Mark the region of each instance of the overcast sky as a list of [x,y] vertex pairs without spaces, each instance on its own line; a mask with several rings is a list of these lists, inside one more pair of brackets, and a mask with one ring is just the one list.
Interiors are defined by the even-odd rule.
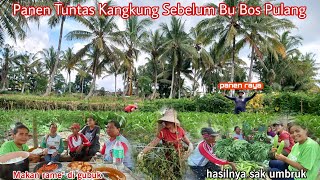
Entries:
[[[307,6],[307,18],[302,20],[294,16],[287,18],[293,21],[293,22],[297,27],[297,29],[292,30],[292,35],[300,35],[303,39],[303,45],[299,48],[303,53],[310,52],[316,54],[317,63],[320,63],[320,38],[319,34],[320,30],[320,24],[317,20],[320,16],[320,12],[318,8],[320,4],[320,1],[316,0],[284,0],[277,2],[282,2],[286,5],[291,6]],[[13,46],[20,51],[24,51],[35,52],[52,46],[57,50],[59,34],[59,25],[56,28],[50,29],[47,24],[47,17],[43,17],[40,21],[40,26],[31,22],[27,38],[23,41],[18,40],[16,44],[12,40],[8,39],[5,41]],[[203,0],[191,1],[193,0],[173,1],[156,0],[158,1],[147,0],[121,1],[113,1],[118,5],[124,6],[131,2],[135,5],[154,6],[162,6],[163,3],[168,2],[172,5],[178,2],[185,6],[189,5],[193,2],[200,6],[212,2],[217,4],[222,1],[215,0],[213,1]],[[104,87],[105,90],[114,91],[114,80],[112,75],[103,79],[97,79],[98,88]],[[74,53],[86,44],[86,42],[74,41],[68,41],[63,38],[62,47],[62,51],[69,47],[73,48]],[[195,26],[200,21],[206,17],[194,17],[183,16],[182,18],[185,22],[185,31],[189,32],[190,28]],[[73,30],[84,29],[79,24],[71,20],[67,20],[64,27],[64,35]],[[170,17],[166,16],[160,16],[160,19],[154,20],[154,24],[147,29],[154,30],[158,28],[160,23],[170,23]],[[248,55],[250,54],[249,48],[245,48],[240,51],[240,58],[245,59],[249,67]],[[137,63],[136,61],[136,66],[145,64],[145,54],[141,54]],[[120,17],[116,20],[118,25],[122,30],[125,27],[124,22]],[[117,83],[118,88],[122,88],[123,82],[119,76]],[[76,73],[75,70],[72,74],[72,82],[74,80]],[[87,3],[89,6],[93,1],[93,0]],[[107,1],[99,1],[103,3]]]

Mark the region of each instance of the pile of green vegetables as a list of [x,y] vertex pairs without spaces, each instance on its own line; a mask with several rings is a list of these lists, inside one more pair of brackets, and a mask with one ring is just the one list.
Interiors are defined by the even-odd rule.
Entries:
[[262,142],[258,142],[250,143],[244,140],[234,140],[230,138],[226,139],[223,139],[216,142],[215,148],[215,152],[216,156],[222,159],[226,159],[226,160],[234,162],[239,161],[247,161],[262,162],[268,159],[268,154],[270,150],[272,145]]

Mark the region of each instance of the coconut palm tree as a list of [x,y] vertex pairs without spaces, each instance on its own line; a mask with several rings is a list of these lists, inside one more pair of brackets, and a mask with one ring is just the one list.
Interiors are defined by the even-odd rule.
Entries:
[[0,59],[2,59],[1,69],[0,81],[1,83],[1,91],[5,90],[8,86],[8,77],[9,68],[10,68],[13,61],[14,61],[21,57],[15,53],[17,52],[12,51],[13,47],[7,44],[8,45],[5,45],[2,51],[2,58],[1,57]]
[[74,58],[81,58],[88,54],[86,53],[90,52],[92,59],[91,58],[92,63],[91,66],[93,77],[93,81],[91,86],[90,91],[86,98],[87,99],[92,96],[95,88],[95,83],[98,71],[100,71],[104,66],[106,64],[117,58],[114,54],[115,51],[119,52],[115,46],[108,42],[114,38],[114,34],[118,31],[117,25],[115,24],[114,17],[106,16],[99,16],[83,17],[79,16],[75,18],[79,23],[85,26],[89,31],[83,30],[77,30],[69,32],[66,36],[67,40],[72,40],[76,39],[83,40],[89,40],[88,44],[87,44],[75,54]]
[[210,42],[206,36],[207,33],[199,29],[193,28],[191,28],[190,33],[191,36],[194,42],[193,43],[194,47],[197,51],[198,52],[198,56],[192,58],[192,66],[194,77],[193,76],[192,95],[195,96],[196,94],[196,89],[197,89],[199,85],[198,81],[201,77],[201,74],[205,72],[208,68],[209,69],[214,66],[214,63],[212,58],[209,53],[208,53],[204,47],[205,46],[209,44]]
[[158,80],[158,67],[163,65],[159,59],[160,56],[163,51],[162,43],[163,44],[164,43],[163,40],[163,34],[161,34],[159,29],[158,29],[153,33],[151,30],[147,39],[143,42],[144,46],[143,45],[142,50],[148,53],[150,57],[151,58],[147,58],[148,61],[152,67],[152,76],[154,87],[151,98],[152,99],[154,98],[157,92]]
[[[23,39],[26,37],[26,33],[24,28],[28,27],[27,20],[27,18],[19,15],[15,16],[12,15],[12,10],[11,5],[12,7],[12,1],[8,0],[0,1],[0,47],[4,42],[4,37],[7,36],[11,38],[15,41],[19,38],[19,39]],[[23,1],[18,1],[23,5],[30,5],[31,2],[29,0]]]
[[[209,68],[205,69],[205,71],[201,72],[201,76],[202,80],[201,79],[202,86],[206,86],[206,92],[212,93],[211,92],[213,91],[214,87],[217,87],[219,82],[226,82],[230,79],[232,70],[232,47],[225,47],[223,50],[216,41],[215,41],[209,50],[209,53],[214,63],[214,65]],[[246,63],[236,55],[235,57],[234,66],[234,79],[239,82],[243,82],[245,78],[245,71],[243,67],[247,64]]]
[[[57,58],[57,50],[56,52],[53,46],[52,46],[48,49],[44,49],[38,53],[42,56],[44,63],[46,70],[47,68],[48,76],[49,76],[53,73],[57,59],[56,56]],[[50,80],[50,76],[48,79]]]
[[66,69],[68,73],[68,77],[69,81],[68,79],[69,87],[69,93],[71,93],[71,71],[75,69],[77,64],[81,59],[78,59],[74,57],[74,53],[73,53],[71,48],[69,48],[64,52],[63,57],[62,63],[63,65],[63,69]]
[[114,92],[116,97],[117,95],[117,76],[125,71],[124,67],[122,63],[124,62],[120,60],[125,58],[125,56],[122,52],[118,51],[120,52],[114,54],[119,57],[118,58],[114,59],[111,63],[107,64],[106,71],[108,75],[104,76],[103,78],[107,77],[111,75],[114,75]]
[[[278,60],[278,53],[283,59],[286,55],[286,51],[284,45],[278,40],[278,36],[277,32],[281,30],[287,29],[291,29],[295,27],[292,22],[286,19],[279,19],[272,16],[266,16],[262,15],[253,17],[250,16],[242,18],[243,26],[239,30],[239,34],[241,34],[241,38],[236,45],[238,49],[243,48],[245,44],[249,44],[251,48],[250,63],[248,82],[251,82],[252,78],[252,71],[254,62],[257,58],[259,61],[267,71],[269,71],[263,62],[264,58],[264,54],[272,53],[276,60]],[[262,6],[257,0],[255,6]]]
[[[286,50],[286,56],[282,57],[280,56],[278,61],[274,56],[275,55],[270,52],[264,61],[267,68],[271,70],[272,73],[269,73],[263,69],[261,64],[256,64],[255,68],[255,72],[259,73],[262,80],[268,85],[276,87],[277,86],[284,88],[285,87],[291,87],[292,90],[300,89],[300,87],[306,87],[308,83],[313,82],[309,79],[312,78],[316,68],[314,60],[313,54],[308,53],[304,55],[297,49],[302,43],[302,38],[299,36],[291,36],[289,31],[287,31],[278,36],[278,39],[281,44],[283,44]],[[300,82],[309,82],[304,84]],[[304,75],[301,71],[305,71]],[[301,79],[309,80],[305,81]]]
[[22,95],[24,93],[26,85],[28,80],[28,76],[29,76],[32,71],[33,73],[33,68],[34,68],[40,63],[40,59],[37,56],[37,54],[26,53],[26,54],[20,56],[19,59],[15,60],[14,62],[19,70],[22,74],[23,79],[23,83],[21,91]]
[[84,86],[84,81],[86,77],[90,76],[88,72],[90,71],[89,66],[88,67],[87,62],[83,61],[80,61],[79,64],[77,64],[76,68],[75,68],[78,73],[79,77],[80,75],[81,89],[80,87],[81,91],[81,94],[83,94],[84,90],[83,92]]
[[[192,46],[193,42],[189,35],[184,31],[184,22],[179,19],[173,16],[171,19],[170,25],[162,23],[161,28],[164,33],[165,41],[163,44],[164,52],[160,55],[159,59],[163,61],[169,61],[171,69],[171,89],[170,93],[169,98],[174,98],[174,93],[175,87],[174,83],[177,79],[179,85],[179,81],[181,78],[181,74],[182,70],[188,66],[188,60],[190,67],[190,62],[193,57],[197,57],[198,55],[196,49]],[[189,69],[189,73],[185,72],[184,74],[189,76],[191,72]],[[180,86],[178,91],[180,92]],[[193,77],[188,77],[191,79]],[[179,92],[178,95],[181,96]]]
[[[208,39],[212,39],[218,36],[219,36],[219,47],[223,48],[228,47],[232,47],[231,77],[230,81],[233,82],[234,80],[234,69],[236,53],[236,37],[241,26],[240,25],[240,19],[238,14],[238,10],[236,10],[236,11],[235,15],[220,16],[216,16],[212,18],[208,18],[201,21],[200,22],[197,26],[197,28],[199,28],[208,33],[207,36]],[[240,2],[240,0],[224,0],[223,2],[229,7],[235,7],[237,8]],[[217,7],[217,5],[211,3],[207,5],[210,6]]]
[[[57,54],[58,55],[60,54],[62,41],[64,24],[66,20],[67,16],[65,16],[57,15],[56,10],[53,6],[53,3],[56,2],[60,2],[64,4],[64,6],[71,5],[77,5],[83,2],[86,2],[83,0],[65,0],[59,1],[53,0],[51,1],[45,2],[45,4],[49,5],[53,11],[52,15],[49,19],[48,22],[48,26],[49,24],[50,28],[54,28],[55,27],[60,23],[59,39],[58,43]],[[56,55],[56,59],[52,73],[50,73],[50,76],[47,88],[45,93],[44,96],[46,96],[50,94],[54,80],[55,75],[58,69],[58,66],[60,62],[59,56],[57,56]]]
[[115,34],[114,39],[114,40],[127,49],[125,51],[126,57],[124,60],[124,65],[126,69],[127,72],[125,74],[126,83],[124,92],[128,95],[132,95],[132,79],[134,68],[134,60],[138,61],[139,50],[143,45],[143,41],[148,35],[146,28],[152,24],[152,22],[150,18],[146,18],[139,20],[137,16],[133,16],[126,20],[126,29]]

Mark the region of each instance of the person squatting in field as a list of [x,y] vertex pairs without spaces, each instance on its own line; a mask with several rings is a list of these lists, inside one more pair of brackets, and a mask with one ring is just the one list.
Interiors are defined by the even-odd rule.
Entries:
[[203,180],[206,178],[207,174],[207,170],[214,171],[221,171],[220,167],[216,165],[230,165],[235,172],[236,168],[235,163],[224,160],[217,158],[214,154],[214,147],[216,140],[216,136],[220,135],[211,128],[203,128],[202,127],[201,132],[203,139],[197,146],[188,159],[188,164],[197,177],[197,180]]
[[136,103],[132,104],[131,104],[125,107],[124,110],[126,113],[129,113],[134,111],[138,109],[138,104]]

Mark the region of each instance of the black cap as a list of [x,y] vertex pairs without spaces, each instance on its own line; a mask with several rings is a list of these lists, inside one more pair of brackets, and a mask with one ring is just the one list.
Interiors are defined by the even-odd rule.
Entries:
[[278,125],[283,125],[283,123],[279,121],[277,121],[273,123],[273,126]]
[[206,134],[214,136],[218,136],[220,134],[218,133],[211,128],[207,127],[206,128],[202,128],[201,130],[201,134],[203,135]]
[[244,94],[244,91],[238,91],[237,94],[242,93]]

